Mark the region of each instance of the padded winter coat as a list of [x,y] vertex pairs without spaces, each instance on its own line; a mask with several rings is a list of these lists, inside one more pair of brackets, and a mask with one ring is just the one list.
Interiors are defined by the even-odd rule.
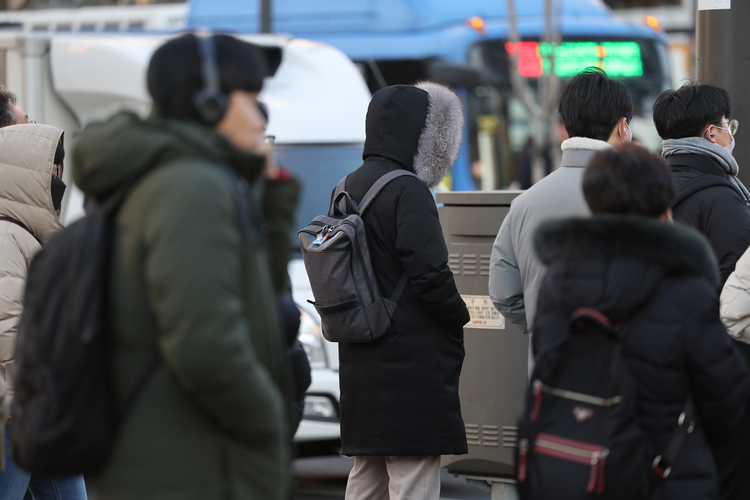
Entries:
[[[593,307],[607,315],[615,323],[639,309],[622,348],[624,360],[636,382],[638,390],[637,410],[648,439],[648,456],[652,459],[663,452],[689,396],[693,395],[699,423],[695,431],[687,436],[667,479],[654,481],[651,500],[719,499],[718,465],[725,498],[742,498],[728,494],[747,467],[736,464],[743,459],[734,443],[748,448],[743,434],[750,394],[750,373],[720,321],[715,287],[718,277],[715,260],[705,240],[692,230],[650,219],[619,216],[597,216],[590,219],[573,219],[548,222],[539,229],[535,239],[535,248],[548,270],[540,291],[535,326],[534,351],[540,353],[557,345],[567,331],[569,316],[580,307]],[[649,471],[650,463],[643,463],[644,471]]]
[[[717,258],[722,286],[734,270],[736,263],[750,245],[750,211],[738,191],[728,186],[716,186],[703,189],[690,196],[674,208],[674,220],[697,230],[706,236]],[[677,188],[691,179],[704,175],[717,176],[724,179],[728,178],[726,171],[714,160],[708,156],[696,154],[669,155],[666,160],[672,170]]]
[[735,269],[725,283],[720,296],[721,317],[730,335],[736,339],[746,343],[750,343],[750,251],[746,251],[738,261]]
[[[231,178],[216,165],[219,160],[252,184],[247,200],[255,212],[252,220],[273,222],[260,213],[262,158],[238,150],[213,129],[192,123],[152,118],[147,120],[125,113],[84,128],[74,150],[74,178],[83,191],[93,197],[101,196],[152,164],[157,166],[134,187],[117,214],[110,288],[113,333],[111,370],[119,400],[124,401],[158,355],[163,360],[129,411],[111,458],[95,483],[100,500],[288,499],[290,482],[290,438],[282,394],[289,390],[289,374],[283,357],[277,298],[272,288],[269,263],[257,226],[249,232],[244,254],[238,217],[236,195]],[[270,196],[270,201],[284,203],[283,197]]]
[[0,216],[9,217],[22,224],[26,229],[13,222],[0,220],[0,374],[4,375],[12,396],[13,362],[18,323],[23,307],[23,297],[28,269],[33,256],[41,249],[41,241],[47,240],[62,227],[58,212],[54,209],[51,193],[51,184],[54,166],[53,161],[56,148],[64,131],[49,125],[24,124],[0,128],[0,210]]
[[518,326],[525,333],[533,332],[533,320],[536,308],[536,299],[545,271],[533,249],[533,235],[539,224],[550,217],[584,216],[589,214],[589,209],[584,198],[581,183],[586,166],[597,151],[612,149],[611,145],[603,141],[588,138],[574,137],[563,142],[560,168],[540,181],[513,200],[510,209],[503,222],[493,245],[490,263],[489,294],[494,305],[506,318]]
[[[12,396],[14,357],[18,322],[23,308],[23,298],[28,269],[33,257],[41,248],[41,241],[46,241],[62,227],[58,213],[54,208],[51,195],[51,184],[54,166],[53,161],[57,146],[63,134],[63,130],[47,125],[24,124],[0,128],[0,216],[11,218],[24,226],[5,220],[0,220],[0,449],[4,449],[4,436],[3,427],[8,415],[10,400]],[[0,470],[4,469],[4,452],[0,458]]]
[[[424,179],[442,179],[440,162],[420,162],[424,170],[417,169],[418,178],[403,175],[385,186],[363,217],[372,264],[383,296],[390,297],[404,272],[409,279],[392,317],[392,328],[387,334],[374,342],[361,344],[339,343],[342,453],[349,456],[366,455],[404,456],[466,453],[467,446],[458,393],[459,377],[464,356],[463,327],[469,320],[468,311],[455,286],[436,206]],[[346,189],[358,203],[379,176],[397,169],[415,170],[415,158],[419,153],[420,137],[437,132],[426,125],[429,99],[426,91],[406,86],[394,86],[376,92],[368,111],[363,165],[348,177]]]

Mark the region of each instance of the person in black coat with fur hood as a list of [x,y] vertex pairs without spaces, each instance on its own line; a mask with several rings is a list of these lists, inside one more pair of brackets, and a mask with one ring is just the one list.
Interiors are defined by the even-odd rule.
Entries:
[[457,95],[447,87],[428,81],[412,86],[401,85],[384,88],[375,93],[368,109],[363,165],[347,177],[345,188],[358,203],[379,177],[392,170],[405,169],[417,175],[399,177],[386,185],[363,216],[371,259],[383,296],[390,297],[404,272],[409,279],[392,316],[392,327],[388,334],[369,344],[339,343],[342,454],[356,457],[345,493],[347,500],[374,499],[437,499],[439,495],[440,454],[466,454],[467,446],[458,393],[459,377],[464,356],[463,327],[469,320],[468,311],[458,292],[448,264],[448,254],[431,189],[441,181],[457,156],[462,136],[463,106]]
[[[745,471],[737,465],[747,444],[742,435],[750,392],[750,372],[720,322],[716,287],[720,281],[716,261],[705,239],[693,230],[668,223],[675,188],[666,163],[636,146],[596,154],[583,177],[583,190],[593,218],[549,221],[536,232],[535,248],[548,270],[540,291],[533,350],[538,354],[557,346],[565,334],[571,313],[581,307],[594,307],[616,323],[634,313],[630,333],[621,347],[623,358],[637,385],[637,413],[648,440],[650,460],[663,453],[689,396],[693,397],[699,423],[695,431],[687,435],[668,477],[658,480],[654,474],[650,499],[655,500],[717,499],[722,498],[747,498],[737,491],[736,481]],[[646,474],[652,463],[643,463]]]

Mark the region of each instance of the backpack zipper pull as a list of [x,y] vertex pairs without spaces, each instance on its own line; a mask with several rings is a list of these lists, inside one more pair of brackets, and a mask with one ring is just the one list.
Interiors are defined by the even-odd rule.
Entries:
[[319,245],[323,243],[324,239],[324,235],[326,232],[329,226],[328,225],[324,225],[320,232],[318,233],[316,238],[313,242],[314,245]]
[[533,381],[532,386],[532,392],[534,396],[534,404],[531,412],[529,416],[529,419],[531,423],[537,422],[540,416],[541,411],[542,399],[542,388],[543,384],[539,379]]
[[520,441],[519,446],[519,460],[517,477],[520,484],[526,480],[527,468],[527,460],[528,444],[528,440],[524,438]]
[[325,227],[322,233],[324,233],[322,238],[321,243],[326,241],[331,235],[335,228],[334,226],[327,226],[327,231]]

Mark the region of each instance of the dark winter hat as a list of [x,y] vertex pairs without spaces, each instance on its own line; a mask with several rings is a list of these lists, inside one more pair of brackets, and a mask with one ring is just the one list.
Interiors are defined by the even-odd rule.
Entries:
[[[167,42],[155,51],[150,61],[147,73],[147,85],[154,102],[154,106],[159,115],[166,118],[202,121],[194,105],[195,94],[204,86],[199,45],[195,34],[188,33]],[[266,60],[257,46],[227,35],[215,34],[213,38],[216,54],[216,64],[218,68],[220,89],[227,95],[237,89],[252,92],[260,92],[264,78],[267,74]]]

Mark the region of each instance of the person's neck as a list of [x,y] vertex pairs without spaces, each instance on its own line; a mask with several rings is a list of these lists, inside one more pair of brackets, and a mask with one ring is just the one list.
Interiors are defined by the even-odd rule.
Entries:
[[618,132],[617,128],[617,126],[606,142],[612,146],[616,148],[617,148],[621,147],[624,143]]

